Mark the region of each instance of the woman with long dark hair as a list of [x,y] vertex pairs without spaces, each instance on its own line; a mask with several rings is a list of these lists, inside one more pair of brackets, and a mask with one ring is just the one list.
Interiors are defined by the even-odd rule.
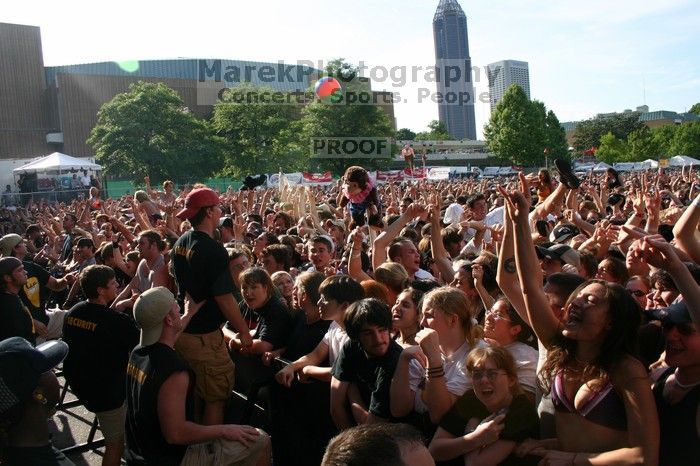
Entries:
[[552,311],[542,287],[542,274],[538,267],[533,267],[537,260],[528,222],[529,198],[522,194],[529,192],[525,178],[521,175],[522,192],[503,193],[506,198],[506,213],[513,221],[516,263],[528,316],[538,338],[548,350],[547,358],[538,378],[543,390],[550,390],[554,404],[557,438],[525,442],[519,449],[520,454],[534,453],[544,457],[544,464],[637,464],[654,465],[658,464],[659,428],[653,397],[647,381],[646,368],[634,357],[637,334],[641,318],[638,305],[622,286],[601,280],[588,280],[571,294],[564,308],[564,318],[560,321]]

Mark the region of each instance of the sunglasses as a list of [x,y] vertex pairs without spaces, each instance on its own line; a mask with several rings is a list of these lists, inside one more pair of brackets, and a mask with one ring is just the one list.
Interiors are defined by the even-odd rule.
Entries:
[[473,381],[479,381],[485,376],[490,382],[494,382],[500,374],[505,374],[505,371],[499,370],[490,369],[486,370],[482,370],[472,370],[471,375]]
[[675,323],[667,320],[667,321],[662,322],[662,327],[665,333],[671,331],[675,326],[678,330],[681,335],[688,336],[698,332],[690,323]]

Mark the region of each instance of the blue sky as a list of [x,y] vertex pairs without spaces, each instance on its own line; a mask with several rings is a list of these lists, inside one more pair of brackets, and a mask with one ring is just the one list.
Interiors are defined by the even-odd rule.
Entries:
[[[325,2],[301,0],[167,2],[152,0],[109,2],[53,2],[45,1],[5,3],[0,11],[0,21],[41,26],[45,65],[53,65],[102,61],[188,57],[193,58],[223,58],[294,63],[298,60],[325,61],[339,56],[358,65],[362,61],[369,67],[429,66],[434,63],[432,19],[438,0],[356,0],[348,2]],[[532,97],[542,101],[564,121],[583,119],[604,112],[619,111],[646,103],[653,110],[685,111],[700,98],[700,3],[695,0],[588,0],[582,1],[520,0],[460,1],[467,15],[472,65],[482,68],[494,61],[513,59],[529,62]],[[422,131],[430,120],[437,119],[437,105],[429,100],[418,101],[419,88],[434,90],[434,85],[426,82],[420,78],[397,87],[390,80],[374,83],[373,89],[397,91],[408,100],[394,106],[398,126]],[[489,118],[489,103],[476,103],[478,133]],[[488,90],[484,74],[476,84],[477,95]]]

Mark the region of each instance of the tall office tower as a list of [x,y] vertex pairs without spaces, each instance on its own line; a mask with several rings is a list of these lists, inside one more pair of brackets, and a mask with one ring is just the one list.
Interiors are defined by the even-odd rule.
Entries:
[[438,75],[437,84],[439,115],[440,122],[444,123],[451,136],[455,139],[476,139],[475,110],[474,112],[475,91],[472,80],[466,16],[457,0],[440,0],[433,21],[433,25],[436,61]]
[[512,60],[505,60],[497,62],[488,65],[487,71],[489,86],[490,104],[492,114],[497,104],[502,98],[504,94],[511,84],[515,83],[520,86],[530,100],[529,68],[527,62]]

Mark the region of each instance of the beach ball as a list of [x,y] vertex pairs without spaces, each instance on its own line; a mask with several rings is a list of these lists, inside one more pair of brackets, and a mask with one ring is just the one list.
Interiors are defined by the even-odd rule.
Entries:
[[315,86],[315,92],[318,97],[323,100],[330,99],[334,101],[341,95],[342,89],[338,80],[332,77],[323,77],[318,80]]

